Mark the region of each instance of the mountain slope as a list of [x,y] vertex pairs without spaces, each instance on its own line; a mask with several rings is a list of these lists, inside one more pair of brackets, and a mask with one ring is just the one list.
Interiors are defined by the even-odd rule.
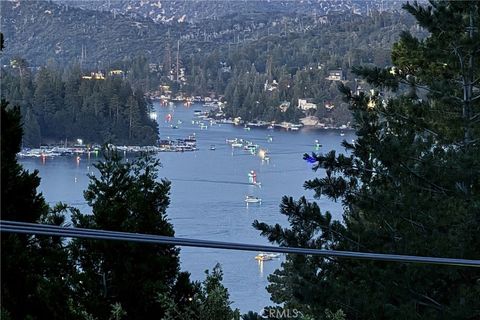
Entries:
[[91,11],[47,2],[27,1],[1,2],[2,15],[1,20],[2,31],[5,36],[5,45],[4,58],[10,58],[15,55],[20,55],[25,58],[33,65],[44,65],[47,59],[52,59],[61,64],[67,64],[75,60],[81,59],[83,50],[83,61],[92,64],[103,64],[130,56],[142,54],[150,55],[162,53],[163,43],[166,39],[167,27],[153,23],[151,20],[133,20],[127,17],[106,12]]
[[212,1],[198,0],[101,0],[97,1],[67,0],[56,0],[56,1],[73,6],[94,10],[114,12],[141,17],[150,18],[154,21],[164,23],[179,21],[197,22],[206,19],[217,19],[230,14],[243,14],[251,12],[266,12],[271,13],[276,12],[323,15],[335,12],[354,12],[360,14],[365,14],[369,11],[374,10],[378,11],[399,9],[404,1],[392,0],[387,1],[377,0],[309,0],[303,1],[297,0],[283,1],[257,0],[253,1],[237,0]]

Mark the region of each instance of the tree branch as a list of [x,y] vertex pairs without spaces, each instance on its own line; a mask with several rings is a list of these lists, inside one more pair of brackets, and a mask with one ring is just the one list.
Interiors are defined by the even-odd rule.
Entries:
[[420,176],[419,174],[414,171],[409,167],[403,163],[400,163],[400,167],[401,166],[406,169],[413,175],[419,179],[425,182],[433,187],[437,189],[443,193],[446,194],[449,190],[440,186],[439,186],[425,178],[425,177]]

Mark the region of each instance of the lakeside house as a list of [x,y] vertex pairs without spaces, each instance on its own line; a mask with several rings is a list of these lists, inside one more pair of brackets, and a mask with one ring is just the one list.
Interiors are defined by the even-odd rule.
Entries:
[[298,99],[298,108],[304,111],[306,111],[312,109],[317,109],[317,105],[311,102],[313,100],[309,99]]

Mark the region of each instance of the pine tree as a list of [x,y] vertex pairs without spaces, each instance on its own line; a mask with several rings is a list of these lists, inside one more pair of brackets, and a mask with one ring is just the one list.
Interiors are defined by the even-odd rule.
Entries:
[[26,147],[34,147],[38,148],[41,143],[41,130],[35,115],[34,115],[32,110],[29,108],[26,113],[23,128],[25,130],[25,134],[23,138],[23,145]]
[[[480,259],[480,125],[480,100],[479,91],[480,67],[479,2],[433,1],[429,7],[411,3],[404,6],[430,34],[426,39],[417,39],[408,33],[402,34],[392,53],[393,68],[358,68],[354,71],[365,78],[375,89],[372,94],[361,93],[356,96],[348,87],[340,86],[353,112],[357,137],[355,143],[344,142],[348,155],[334,153],[305,155],[305,159],[314,163],[314,170],[325,172],[324,177],[307,181],[304,187],[314,191],[316,196],[342,201],[344,212],[344,223],[332,220],[330,212],[322,213],[316,203],[309,203],[303,198],[298,201],[288,198],[283,199],[281,212],[288,217],[291,227],[272,226],[256,221],[253,225],[272,241],[287,246],[472,259]],[[475,319],[480,317],[480,287],[478,270],[469,268],[348,260],[289,255],[282,267],[271,276],[269,289],[275,302],[302,310],[304,314],[322,318],[326,309],[344,311],[349,319]]]
[[[75,240],[72,251],[79,266],[76,290],[79,299],[90,314],[100,318],[106,318],[111,311],[109,306],[119,303],[130,319],[146,319],[161,318],[169,308],[158,297],[166,295],[183,308],[187,308],[195,291],[188,279],[188,274],[179,272],[179,250],[171,246],[136,244],[125,242],[111,242]],[[72,221],[76,227],[173,236],[174,230],[166,215],[166,210],[169,204],[170,183],[165,180],[157,181],[159,161],[147,157],[128,162],[123,161],[115,152],[107,151],[105,161],[99,163],[95,166],[99,171],[99,177],[91,176],[91,183],[85,193],[85,198],[92,209],[92,214],[82,214],[77,211],[72,215]]]
[[[48,237],[1,233],[1,250],[2,254],[1,265],[1,303],[2,313],[14,319],[64,319],[72,317],[72,310],[67,302],[71,296],[67,281],[68,276],[73,269],[68,260],[68,254],[64,247],[63,240],[57,237]],[[60,208],[49,209],[42,195],[36,192],[40,182],[37,171],[30,173],[24,170],[16,159],[16,155],[20,150],[22,132],[20,111],[18,107],[8,108],[8,103],[2,99],[1,104],[1,210],[1,219],[34,223],[39,222],[50,224],[61,225],[65,220]]]
[[240,316],[238,309],[232,310],[230,304],[228,291],[221,282],[223,278],[223,273],[219,264],[217,264],[213,269],[211,273],[205,270],[206,278],[202,284],[200,293],[195,296],[200,304],[199,308],[198,319],[223,320],[238,320]]

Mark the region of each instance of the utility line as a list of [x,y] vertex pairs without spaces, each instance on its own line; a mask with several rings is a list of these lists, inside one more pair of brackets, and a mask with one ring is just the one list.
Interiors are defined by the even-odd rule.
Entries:
[[315,255],[326,257],[345,258],[385,261],[408,263],[417,263],[469,267],[480,267],[480,260],[475,260],[419,256],[388,254],[346,251],[315,249],[292,247],[281,247],[261,245],[214,241],[183,238],[146,234],[78,228],[73,228],[50,225],[0,220],[0,233],[10,233],[31,234],[72,238],[79,238],[101,240],[110,240],[125,241],[176,246],[182,246],[233,250],[252,251],[260,251],[292,254]]

